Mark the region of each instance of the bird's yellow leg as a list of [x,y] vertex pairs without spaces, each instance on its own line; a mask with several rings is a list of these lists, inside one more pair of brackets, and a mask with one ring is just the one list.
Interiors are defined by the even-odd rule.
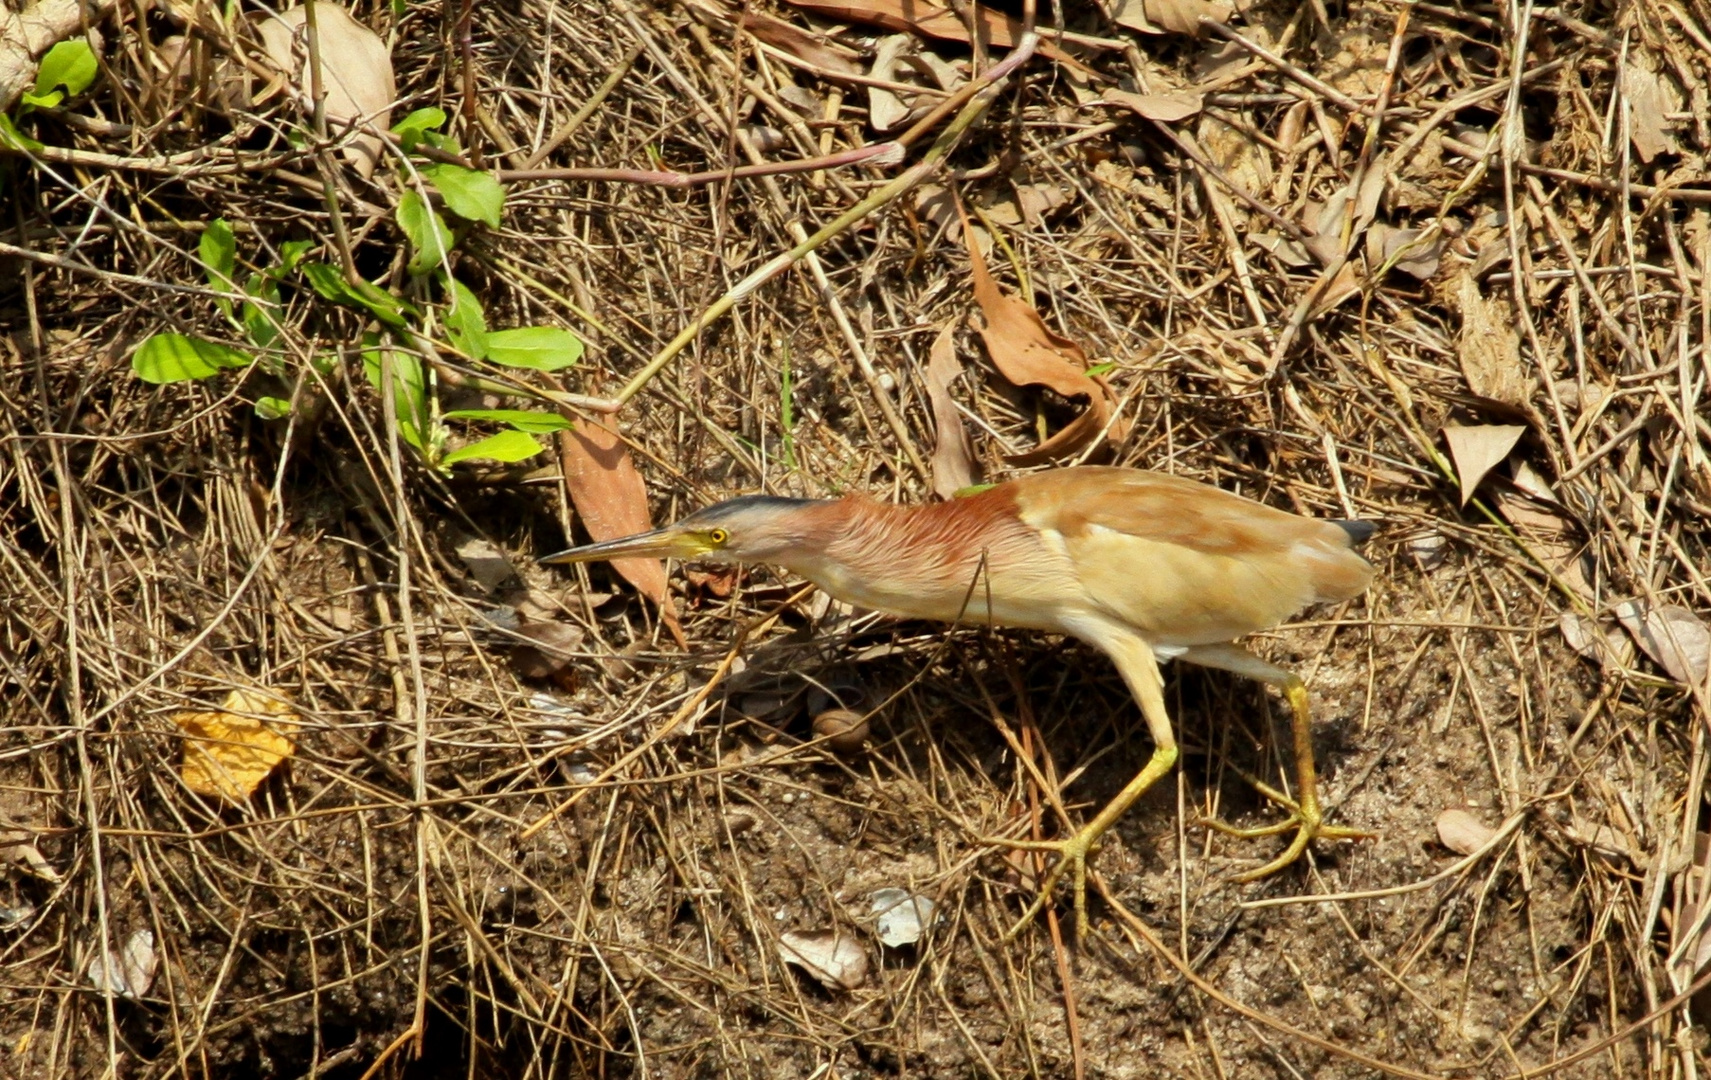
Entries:
[[1003,939],[1013,940],[1042,910],[1066,872],[1071,873],[1077,938],[1087,934],[1086,893],[1087,862],[1102,835],[1148,790],[1171,769],[1179,756],[1162,695],[1162,681],[1152,649],[1144,641],[1121,628],[1099,625],[1084,636],[1113,659],[1139,705],[1156,746],[1146,766],[1086,825],[1068,839],[1040,841],[994,837],[987,842],[1014,848],[1058,853],[1059,859],[1044,878],[1033,902]]
[[1281,834],[1293,829],[1296,834],[1284,852],[1261,867],[1238,875],[1235,880],[1245,882],[1266,877],[1297,861],[1314,838],[1341,839],[1369,839],[1376,834],[1352,828],[1325,824],[1318,794],[1316,769],[1312,751],[1310,698],[1306,686],[1297,675],[1269,664],[1233,644],[1195,647],[1184,654],[1183,659],[1202,665],[1231,671],[1280,687],[1291,708],[1293,745],[1298,792],[1295,800],[1252,777],[1246,778],[1263,796],[1289,810],[1288,816],[1278,824],[1250,829],[1239,829],[1215,820],[1205,824],[1233,836],[1252,838]]

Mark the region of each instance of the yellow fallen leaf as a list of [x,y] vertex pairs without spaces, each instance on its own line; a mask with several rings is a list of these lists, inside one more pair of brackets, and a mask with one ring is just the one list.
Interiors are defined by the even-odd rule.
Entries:
[[181,775],[187,787],[200,794],[218,796],[236,805],[247,800],[278,764],[293,754],[298,720],[290,705],[261,690],[242,689],[232,691],[216,712],[178,712],[173,719],[186,734]]

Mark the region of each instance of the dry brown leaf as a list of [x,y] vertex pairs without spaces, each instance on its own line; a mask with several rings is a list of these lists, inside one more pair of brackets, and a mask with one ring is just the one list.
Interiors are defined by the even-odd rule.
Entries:
[[[618,434],[601,421],[582,420],[572,429],[558,433],[563,478],[574,507],[593,541],[607,541],[653,529],[644,482]],[[680,645],[687,648],[675,607],[668,593],[668,582],[662,560],[646,558],[610,559],[612,568],[658,606],[662,619]]]
[[[1005,457],[1008,463],[1027,466],[1065,459],[1076,455],[1101,438],[1116,409],[1116,396],[1103,379],[1086,375],[1087,357],[1078,344],[1050,330],[1034,309],[1019,298],[1005,293],[991,276],[963,214],[964,241],[970,255],[974,292],[986,323],[979,332],[996,367],[1012,383],[1019,386],[1043,386],[1066,398],[1086,398],[1089,406],[1078,417],[1032,451]],[[1109,439],[1121,440],[1127,425],[1112,424]]]
[[1517,461],[1512,471],[1512,481],[1519,490],[1540,503],[1562,505],[1561,501],[1553,487],[1527,461]]
[[719,600],[728,599],[734,592],[741,576],[741,566],[716,566],[706,570],[688,569],[684,570],[684,579],[691,587]]
[[229,693],[217,712],[177,712],[172,718],[185,734],[181,775],[186,786],[196,793],[219,797],[235,805],[244,803],[279,763],[293,755],[298,721],[295,711],[275,694],[256,689],[238,689]]
[[740,27],[762,42],[798,58],[823,73],[835,76],[860,74],[860,68],[848,51],[818,35],[795,25],[754,10],[752,6],[746,5],[740,16]]
[[[971,43],[968,28],[961,17],[947,5],[930,0],[786,0],[790,5],[836,21],[858,23],[896,32],[906,32],[937,39]],[[1023,23],[987,6],[973,5],[977,31],[984,45],[1010,49],[1022,35]],[[1043,36],[1037,47],[1040,54],[1055,60],[1082,66]]]
[[38,847],[34,833],[29,830],[0,830],[0,863],[11,862],[46,881],[57,884],[65,879],[47,860]]
[[138,1000],[146,995],[154,980],[158,967],[158,957],[153,930],[139,929],[129,935],[116,957],[100,949],[98,940],[85,968],[87,978],[100,991],[130,1000]]
[[949,190],[940,185],[924,184],[916,190],[914,205],[915,213],[936,228],[947,228],[957,220],[957,211],[954,198]]
[[1303,245],[1294,239],[1267,232],[1248,233],[1247,240],[1256,246],[1270,253],[1286,266],[1298,269],[1311,265],[1314,260]]
[[1127,28],[1150,34],[1174,33],[1196,35],[1200,33],[1199,18],[1205,17],[1222,24],[1227,22],[1236,9],[1232,0],[1121,0],[1115,5],[1112,15],[1113,21]]
[[[1512,491],[1499,490],[1493,493],[1492,500],[1498,510],[1516,529],[1532,556],[1561,583],[1589,602],[1594,602],[1595,592],[1587,578],[1583,546],[1570,535],[1568,520],[1549,508],[1549,503],[1541,504]],[[1511,481],[1522,487],[1524,477],[1535,476],[1523,462],[1513,462]]]
[[1035,227],[1043,226],[1047,215],[1067,204],[1071,198],[1071,193],[1062,185],[1051,183],[1016,184],[1016,201],[1023,219]]
[[1473,393],[1512,406],[1525,405],[1528,395],[1527,381],[1520,357],[1519,343],[1509,302],[1501,298],[1485,298],[1473,275],[1462,276],[1457,295],[1462,318],[1459,354],[1464,375]]
[[[877,85],[870,85],[868,89],[869,107],[869,126],[879,132],[888,132],[904,123],[913,109],[891,90]],[[913,50],[917,40],[911,34],[902,33],[882,37],[876,45],[875,56],[870,73],[874,79],[895,82],[902,81],[899,70],[905,54]]]
[[1430,280],[1438,271],[1445,242],[1442,232],[1433,240],[1423,243],[1418,242],[1424,230],[1397,227],[1382,223],[1374,223],[1368,229],[1366,236],[1367,262],[1375,273],[1395,258],[1394,269],[1422,281]]
[[1164,33],[1162,29],[1151,22],[1147,17],[1145,0],[1116,0],[1111,9],[1111,19],[1118,25],[1143,33]]
[[1495,498],[1496,505],[1503,515],[1524,534],[1530,537],[1541,537],[1548,538],[1561,536],[1567,528],[1567,522],[1557,514],[1537,508],[1531,501],[1513,493],[1501,492]]
[[1470,855],[1479,850],[1496,835],[1496,831],[1465,810],[1459,809],[1450,809],[1441,813],[1436,820],[1436,826],[1440,841],[1446,848],[1460,855]]
[[933,490],[942,498],[949,499],[959,490],[975,483],[972,446],[948,388],[963,370],[955,352],[953,327],[947,325],[939,334],[931,347],[925,381],[934,418],[936,439],[930,462]]
[[1520,425],[1447,425],[1443,432],[1456,466],[1461,494],[1461,504],[1464,508],[1489,471],[1505,459],[1527,428]]
[[1591,848],[1604,857],[1619,857],[1635,863],[1640,863],[1642,858],[1622,832],[1608,824],[1592,825],[1578,817],[1563,829],[1564,835],[1573,842]]
[[1288,108],[1279,124],[1275,138],[1285,151],[1292,153],[1304,134],[1306,120],[1311,104],[1305,100],[1300,100]]
[[1711,665],[1711,631],[1693,611],[1680,605],[1660,605],[1652,608],[1645,600],[1635,599],[1618,604],[1614,610],[1619,622],[1631,634],[1642,650],[1674,680],[1696,686],[1703,685]]
[[1641,50],[1636,49],[1625,58],[1621,68],[1620,81],[1621,93],[1628,106],[1629,135],[1634,148],[1644,163],[1649,163],[1660,154],[1677,152],[1679,147],[1667,121],[1667,114],[1679,111],[1681,106],[1680,97],[1653,66],[1654,62]]
[[1564,612],[1559,619],[1559,629],[1567,643],[1581,656],[1602,666],[1620,668],[1630,667],[1635,657],[1633,642],[1617,628],[1603,628],[1593,619],[1571,612]]
[[1355,194],[1355,214],[1354,229],[1357,234],[1364,231],[1375,218],[1388,181],[1388,152],[1380,152],[1371,162],[1361,177],[1359,187]]
[[1317,318],[1349,299],[1360,294],[1362,287],[1362,275],[1355,260],[1345,260],[1338,266],[1334,275],[1320,287],[1319,297],[1312,313],[1312,318]]
[[585,636],[583,629],[572,624],[553,619],[541,620],[530,619],[522,622],[516,632],[528,641],[512,644],[511,661],[514,670],[522,677],[532,679],[554,679],[574,674],[569,670],[574,658],[571,654],[581,649]]
[[457,545],[455,551],[483,592],[490,595],[515,577],[515,570],[503,552],[489,540],[473,536]]
[[949,60],[930,49],[921,49],[908,59],[921,77],[928,79],[941,91],[952,92],[967,82],[965,62]]
[[1250,341],[1223,333],[1215,328],[1195,327],[1182,332],[1173,342],[1175,348],[1185,353],[1202,357],[1215,367],[1233,390],[1241,391],[1249,389],[1265,381],[1276,368],[1268,351],[1259,348]]
[[[383,131],[390,127],[390,107],[396,98],[392,61],[386,43],[372,30],[355,20],[341,5],[323,0],[314,0],[323,82],[326,90],[325,113],[337,132],[347,123]],[[304,98],[309,97],[311,82],[306,50],[306,4],[265,18],[256,27],[265,52],[279,70],[288,76]],[[380,158],[383,142],[380,134],[362,133],[344,147],[343,156],[362,177],[369,178]]]
[[1590,604],[1596,600],[1596,592],[1589,579],[1589,563],[1584,545],[1569,542],[1566,538],[1533,540],[1530,549],[1543,566],[1557,577],[1558,581]]
[[886,946],[896,948],[916,943],[937,920],[935,913],[936,904],[930,898],[899,887],[886,887],[874,891],[870,897],[870,912],[876,916],[875,933]]
[[1335,191],[1324,204],[1316,206],[1308,216],[1312,235],[1306,240],[1306,247],[1326,266],[1333,265],[1353,248],[1374,220],[1387,180],[1387,158],[1381,153],[1359,178],[1358,188],[1354,180]]
[[1114,89],[1106,89],[1102,100],[1109,104],[1126,107],[1145,118],[1165,123],[1181,120],[1200,112],[1204,103],[1204,96],[1196,92],[1183,90],[1166,93],[1140,94]]
[[779,953],[784,962],[800,967],[829,990],[833,991],[858,989],[866,980],[869,963],[867,954],[853,937],[830,929],[813,931],[786,931],[779,936]]

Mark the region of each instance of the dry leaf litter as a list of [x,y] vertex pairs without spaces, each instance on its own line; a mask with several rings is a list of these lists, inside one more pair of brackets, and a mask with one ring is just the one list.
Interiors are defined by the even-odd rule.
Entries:
[[[746,278],[918,162],[1025,29],[1018,13],[898,1],[615,3],[318,7],[326,141],[316,140],[305,19],[219,21],[217,6],[40,3],[26,20],[0,11],[0,102],[39,149],[5,138],[0,245],[0,1070],[12,1076],[1322,1076],[1694,1077],[1706,1069],[1711,847],[1706,831],[1711,215],[1711,12],[1703,6],[1232,5],[1180,0],[1061,6],[1066,16],[931,174],[778,275]],[[1183,765],[1115,828],[1095,860],[1094,938],[1076,946],[1050,921],[1002,942],[1043,864],[983,846],[981,837],[1084,820],[1151,751],[1121,680],[1088,650],[1035,636],[889,622],[824,600],[769,572],[690,576],[654,566],[543,571],[533,557],[749,491],[925,500],[976,481],[1087,459],[1176,471],[1306,514],[1376,520],[1374,588],[1253,642],[1313,687],[1317,752],[1335,819],[1377,835],[1250,886],[1230,881],[1276,847],[1205,832],[1203,816],[1264,825],[1276,816],[1240,776],[1288,777],[1286,713],[1262,688],[1188,668],[1167,675]],[[613,416],[570,409],[577,425],[523,464],[425,468],[361,368],[373,317],[285,279],[269,363],[157,388],[132,377],[132,350],[161,330],[241,344],[195,256],[212,220],[232,222],[244,279],[297,240],[416,304],[430,297],[394,214],[407,190],[386,125],[430,103],[448,114],[449,159],[510,172],[502,224],[461,228],[448,261],[496,327],[563,325],[589,344],[578,367],[483,382],[441,348],[431,388],[442,410],[531,407],[516,388],[614,395],[687,327],[688,343]],[[46,46],[84,31],[101,64],[86,94],[24,114],[13,106]],[[753,163],[805,161],[906,137],[867,165],[730,177]],[[859,709],[864,752],[815,743],[814,715]],[[808,703],[814,686],[861,686],[862,702]],[[256,403],[298,396],[289,420],[257,415]],[[622,172],[531,178],[533,167]]]

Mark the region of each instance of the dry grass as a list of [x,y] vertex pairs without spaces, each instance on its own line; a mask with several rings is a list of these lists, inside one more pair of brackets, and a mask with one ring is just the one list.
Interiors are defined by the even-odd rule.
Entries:
[[[1152,92],[1226,75],[1196,116],[1166,125],[1093,104],[1069,67],[1036,59],[968,134],[941,173],[1001,234],[993,268],[1109,371],[1132,426],[1115,460],[1192,475],[1290,509],[1379,521],[1374,589],[1257,643],[1314,686],[1328,796],[1375,841],[1319,848],[1311,868],[1242,887],[1228,877],[1273,848],[1206,833],[1197,818],[1270,819],[1234,770],[1280,775],[1287,729],[1277,700],[1220,675],[1178,671],[1169,689],[1187,751],[1177,786],[1138,805],[1101,851],[1095,938],[1074,951],[1054,921],[1004,945],[1031,871],[976,840],[1052,805],[1014,753],[1032,753],[1078,815],[1113,793],[1149,752],[1120,681],[1099,656],[1057,641],[853,618],[770,575],[681,585],[688,653],[602,568],[575,581],[531,566],[571,531],[552,468],[440,479],[411,462],[357,370],[358,318],[288,289],[287,369],[337,353],[316,414],[283,432],[245,404],[281,388],[260,376],[151,388],[129,374],[130,347],[163,327],[224,334],[192,256],[203,221],[238,222],[240,252],[330,232],[313,154],[266,137],[294,118],[280,99],[239,121],[150,65],[168,19],[104,19],[105,78],[72,117],[41,117],[37,137],[80,153],[5,161],[0,267],[0,684],[0,1075],[789,1076],[1371,1076],[1351,1053],[1431,1076],[1695,1076],[1708,1065],[1695,1004],[1711,853],[1704,834],[1708,688],[1677,684],[1643,656],[1577,657],[1558,628],[1565,612],[1602,620],[1629,597],[1711,612],[1706,342],[1711,341],[1707,10],[1700,4],[1527,8],[1523,51],[1509,8],[1258,6],[1236,31],[1278,47],[1288,69],[1215,38],[1131,37],[1077,8],[1077,28],[1133,44],[1080,54],[1102,77]],[[925,498],[934,423],[922,379],[932,338],[952,325],[968,372],[954,387],[988,476],[1067,414],[991,376],[971,330],[968,260],[956,230],[914,193],[818,250],[829,288],[801,269],[771,280],[703,332],[619,417],[662,519],[738,490]],[[866,94],[788,67],[695,6],[477,4],[467,52],[442,7],[359,13],[390,34],[406,105],[441,104],[488,163],[515,169],[607,85],[547,164],[695,172],[742,162],[737,133],[777,128],[783,160],[866,143]],[[560,321],[592,346],[564,390],[609,394],[729,288],[892,174],[858,168],[675,189],[627,183],[514,182],[503,230],[471,236],[458,260],[496,327]],[[296,758],[243,807],[225,807],[182,786],[174,713],[246,684],[290,695],[307,723]],[[1387,180],[1371,221],[1445,241],[1436,272],[1419,282],[1357,240],[1347,274],[1274,256],[1257,234],[1303,227],[1335,191],[1378,173]],[[584,628],[574,688],[526,684],[508,666],[493,612],[521,604]],[[1515,455],[1551,488],[1498,473],[1463,510],[1439,430],[1489,422],[1527,427]],[[779,934],[825,927],[853,934],[875,966],[861,989],[833,994],[779,961]],[[854,685],[880,707],[869,751],[843,758],[806,742],[808,685]],[[403,280],[385,172],[375,186],[339,174],[359,266]],[[892,951],[872,938],[867,894],[890,885],[932,896],[943,918],[919,946]],[[92,954],[152,930],[160,969],[140,1000],[102,994],[85,975]],[[1480,857],[1456,863],[1433,824],[1456,806],[1503,830]],[[454,552],[473,535],[512,553],[520,578],[487,590]],[[829,126],[782,102],[789,85],[843,102]],[[1508,122],[1531,141],[1475,165],[1467,156]],[[1675,145],[1643,163],[1625,131],[1656,139],[1660,109]],[[696,704],[741,627],[766,617],[716,686]],[[1142,934],[1147,927],[1202,980],[1191,986]],[[203,146],[204,164],[147,162]],[[840,317],[876,369],[865,379]]]

